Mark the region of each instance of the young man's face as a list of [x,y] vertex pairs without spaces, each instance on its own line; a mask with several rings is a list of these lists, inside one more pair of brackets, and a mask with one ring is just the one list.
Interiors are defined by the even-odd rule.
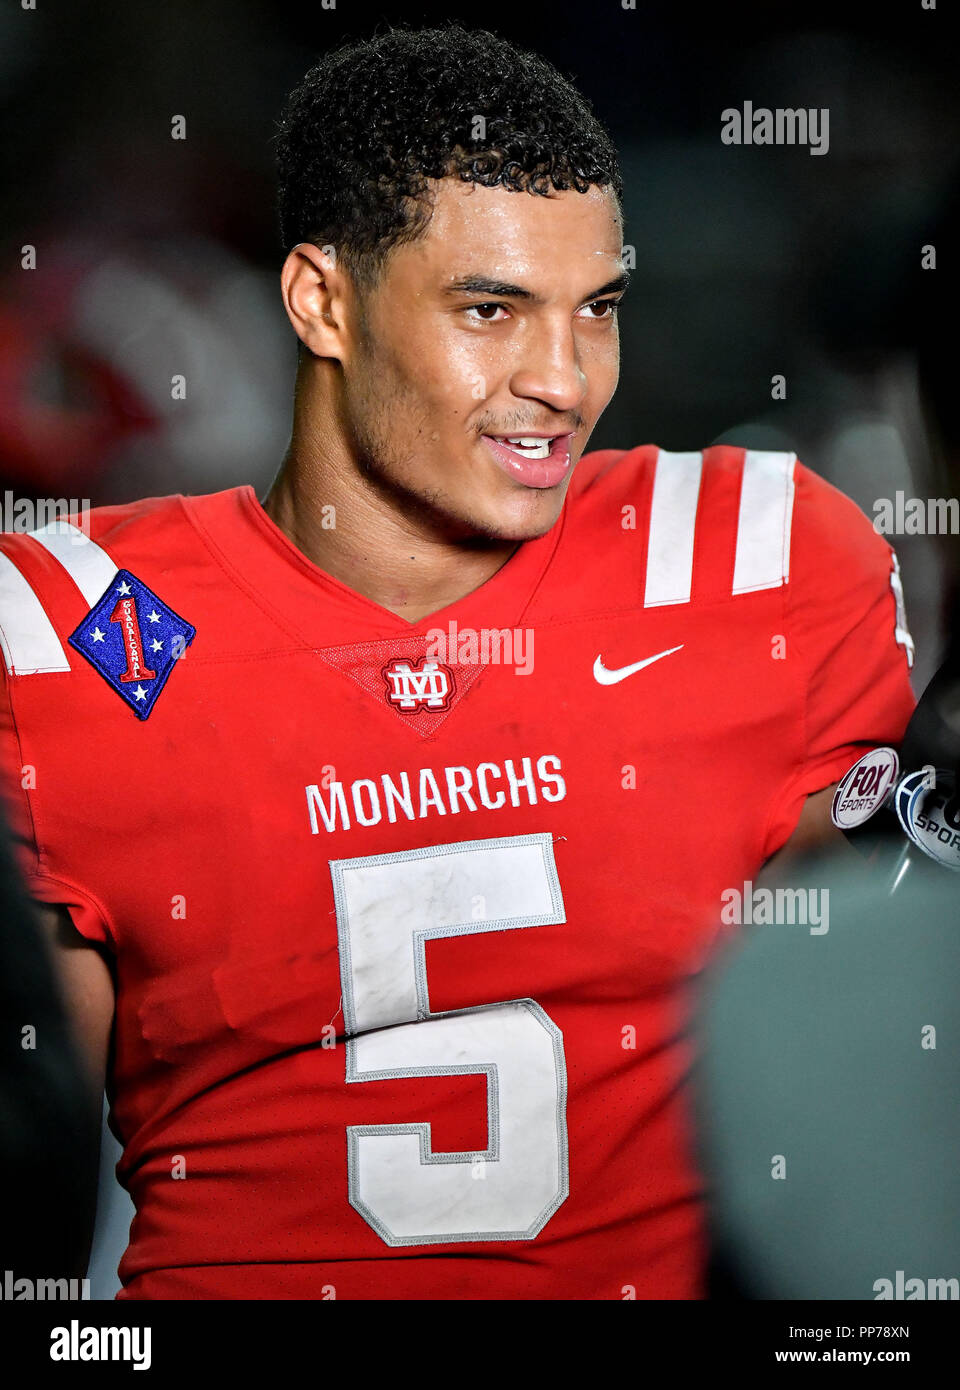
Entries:
[[362,314],[342,363],[345,421],[361,464],[405,511],[438,526],[445,535],[522,540],[544,534],[557,520],[574,466],[618,382],[619,351],[615,304],[622,292],[622,229],[614,197],[609,190],[565,191],[546,197],[446,179],[435,185],[436,199],[427,231],[416,241],[392,249],[376,287],[362,295]]

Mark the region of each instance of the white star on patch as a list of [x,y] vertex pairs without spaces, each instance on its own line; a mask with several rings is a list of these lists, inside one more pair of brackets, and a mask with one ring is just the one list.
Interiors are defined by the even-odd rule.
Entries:
[[162,650],[163,646],[163,642],[154,638],[151,645],[153,651],[156,652]]
[[150,623],[156,623],[160,621],[160,616],[154,609],[148,616]]
[[127,581],[121,581],[121,584],[118,589],[117,592],[122,595],[129,595],[131,592],[131,586],[125,582]]
[[105,640],[105,636],[97,625],[92,634],[92,639],[96,642],[102,642]]
[[147,693],[139,683],[134,693],[137,700],[140,701],[145,700],[147,696]]

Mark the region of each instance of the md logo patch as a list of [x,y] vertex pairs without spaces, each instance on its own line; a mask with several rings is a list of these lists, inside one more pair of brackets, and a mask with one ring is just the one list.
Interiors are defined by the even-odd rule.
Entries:
[[196,629],[163,603],[151,589],[127,570],[119,570],[103,596],[69,638],[69,643],[92,664],[142,720],[148,717],[177,660],[196,636]]

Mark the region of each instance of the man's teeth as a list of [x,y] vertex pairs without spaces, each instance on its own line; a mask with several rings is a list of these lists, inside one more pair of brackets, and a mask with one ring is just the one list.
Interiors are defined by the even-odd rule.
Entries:
[[533,458],[545,458],[549,456],[552,438],[530,437],[505,437],[500,441],[511,447],[523,451],[526,456]]

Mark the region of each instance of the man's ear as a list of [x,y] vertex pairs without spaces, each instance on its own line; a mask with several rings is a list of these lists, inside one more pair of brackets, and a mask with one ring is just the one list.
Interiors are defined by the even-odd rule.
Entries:
[[308,242],[301,242],[289,252],[281,269],[281,293],[288,317],[301,343],[315,356],[343,361],[347,343],[347,307],[351,291],[349,279],[340,265],[333,246],[318,247]]

